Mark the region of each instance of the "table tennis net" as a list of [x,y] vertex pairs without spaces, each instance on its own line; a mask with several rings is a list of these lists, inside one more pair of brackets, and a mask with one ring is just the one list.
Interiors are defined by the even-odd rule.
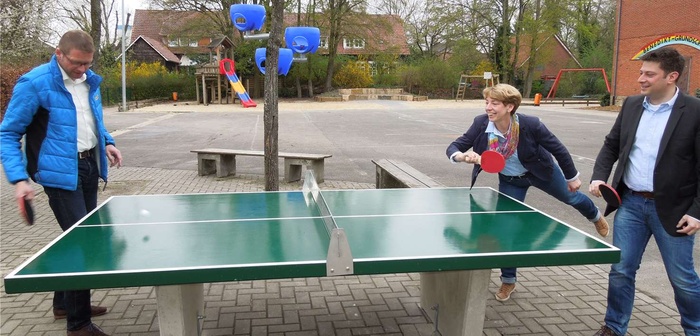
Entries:
[[307,170],[305,176],[302,191],[307,204],[314,203],[318,210],[329,234],[336,228],[338,228],[336,223],[318,186],[312,170]]

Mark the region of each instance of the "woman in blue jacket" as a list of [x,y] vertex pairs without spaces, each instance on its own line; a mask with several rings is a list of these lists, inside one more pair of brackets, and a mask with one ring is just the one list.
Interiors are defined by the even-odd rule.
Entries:
[[[522,99],[520,92],[509,84],[499,84],[482,91],[486,101],[486,113],[476,117],[468,130],[448,146],[446,153],[453,163],[462,162],[475,164],[472,174],[474,178],[482,171],[479,164],[480,154],[487,150],[500,152],[506,159],[506,166],[499,174],[499,191],[520,201],[524,201],[528,187],[534,186],[561,201],[572,206],[590,221],[594,223],[597,231],[603,237],[607,236],[609,230],[607,222],[590,198],[578,191],[581,185],[579,174],[567,149],[546,127],[538,118],[516,113]],[[502,285],[495,296],[498,301],[507,301],[515,289],[517,268],[501,268]]]

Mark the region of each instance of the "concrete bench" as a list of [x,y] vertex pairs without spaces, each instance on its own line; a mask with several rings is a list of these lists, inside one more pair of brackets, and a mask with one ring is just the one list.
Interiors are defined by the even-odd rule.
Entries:
[[[213,148],[194,150],[190,151],[197,154],[198,162],[198,174],[202,176],[216,173],[216,177],[224,177],[236,174],[236,156],[264,156],[264,151],[248,150],[240,150]],[[314,171],[317,182],[320,183],[324,181],[324,159],[333,156],[329,154],[318,154],[296,153],[279,152],[278,157],[284,159],[284,176],[285,182],[291,182],[301,180],[302,166]]]
[[399,160],[381,159],[372,161],[376,166],[376,188],[422,188],[445,187],[443,185],[405,163]]

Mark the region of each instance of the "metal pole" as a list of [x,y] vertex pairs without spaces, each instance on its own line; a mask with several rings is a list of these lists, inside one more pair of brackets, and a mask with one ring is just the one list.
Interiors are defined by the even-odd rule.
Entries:
[[125,19],[126,15],[125,10],[125,1],[123,0],[121,1],[122,7],[122,41],[121,45],[122,53],[121,77],[122,81],[122,111],[127,111],[126,94],[126,75],[125,71],[126,65],[125,58],[126,46],[125,48],[126,38],[126,23]]

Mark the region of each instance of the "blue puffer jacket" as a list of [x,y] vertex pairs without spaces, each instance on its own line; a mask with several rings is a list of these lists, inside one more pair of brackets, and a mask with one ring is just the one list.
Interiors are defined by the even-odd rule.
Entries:
[[[55,54],[49,62],[37,67],[21,77],[14,88],[12,97],[0,128],[0,156],[8,181],[13,184],[31,177],[36,182],[44,186],[59,188],[67,190],[76,190],[78,178],[77,133],[77,112],[70,93],[65,87]],[[103,125],[101,94],[99,88],[102,78],[91,70],[86,73],[89,89],[89,100],[96,124],[98,142],[96,155],[101,178],[107,182],[108,161],[106,155],[105,146],[115,142]],[[20,141],[26,133],[25,144],[23,154]]]

